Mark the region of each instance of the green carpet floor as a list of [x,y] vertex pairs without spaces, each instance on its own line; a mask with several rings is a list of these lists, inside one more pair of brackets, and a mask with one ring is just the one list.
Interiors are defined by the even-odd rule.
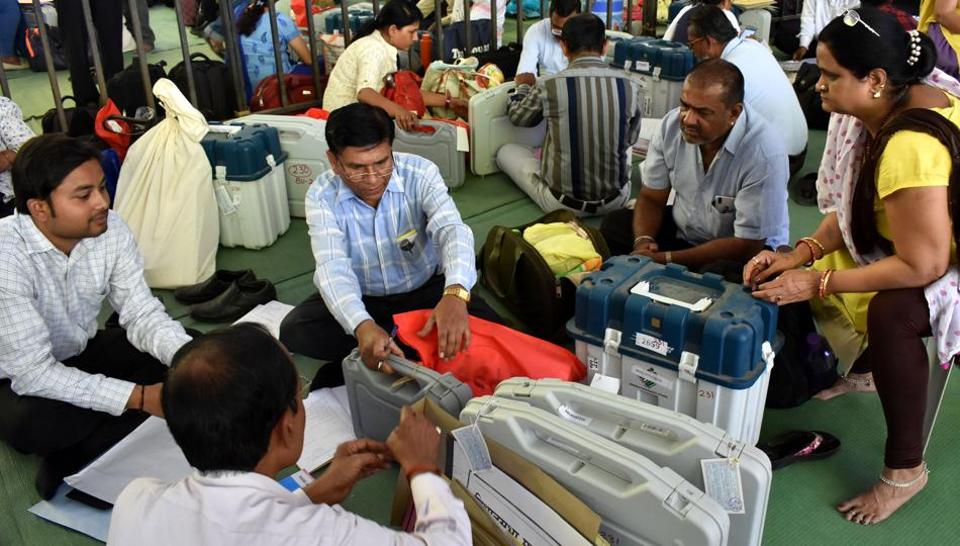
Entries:
[[[950,456],[960,450],[960,440],[952,431],[960,416],[960,386],[955,379],[949,386],[944,406],[926,457],[931,467],[930,481],[926,490],[885,524],[872,528],[864,528],[845,522],[832,507],[874,482],[880,466],[885,432],[880,405],[875,395],[853,394],[827,402],[812,401],[796,409],[766,411],[761,436],[765,438],[793,428],[827,430],[844,442],[840,452],[829,460],[793,466],[775,473],[763,540],[767,545],[821,544],[830,545],[891,544],[957,544],[960,525],[951,514],[960,484],[960,471],[952,466]],[[26,510],[38,500],[32,484],[38,459],[21,455],[0,443],[0,546],[31,545],[90,545],[97,541],[33,517]],[[280,301],[295,304],[314,292],[312,277],[313,265],[304,221],[295,219],[289,231],[274,245],[265,250],[221,249],[218,255],[218,268],[249,268],[276,284]],[[468,175],[467,184],[451,192],[463,216],[474,232],[478,249],[492,225],[517,225],[537,218],[541,213],[502,173],[482,178]],[[344,504],[349,509],[378,521],[387,522],[396,471],[389,471],[362,481]],[[13,98],[18,101],[28,117],[40,114],[51,106],[50,93],[45,75],[23,72],[10,74]],[[180,58],[173,12],[165,8],[151,9],[151,22],[158,35],[158,51],[150,55],[150,60],[165,59],[169,67]],[[812,232],[821,218],[815,207],[790,206],[792,240]],[[204,331],[216,326],[196,323],[187,316],[187,309],[174,301],[169,291],[157,291],[173,316]],[[822,153],[824,134],[816,131],[812,133],[807,160],[802,173],[814,171]],[[297,363],[303,375],[310,375],[321,363],[297,356]],[[191,52],[208,51],[202,41],[191,36]],[[60,83],[65,92],[69,87],[65,72],[60,72]],[[508,20],[508,39],[515,34],[515,26]]]

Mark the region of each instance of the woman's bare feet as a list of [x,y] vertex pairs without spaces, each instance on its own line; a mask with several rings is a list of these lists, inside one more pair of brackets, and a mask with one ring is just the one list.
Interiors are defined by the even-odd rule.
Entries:
[[876,524],[886,519],[924,488],[928,481],[928,472],[925,462],[918,466],[910,469],[891,469],[884,467],[879,481],[866,491],[855,497],[841,504],[837,508],[847,520],[864,525]]
[[814,397],[821,400],[828,400],[841,395],[853,392],[876,392],[876,387],[871,372],[860,374],[850,373],[846,376],[839,377],[834,385],[817,393]]

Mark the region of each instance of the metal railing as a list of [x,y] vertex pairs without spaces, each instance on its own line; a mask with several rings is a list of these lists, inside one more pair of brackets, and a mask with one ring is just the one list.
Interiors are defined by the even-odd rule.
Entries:
[[[223,54],[228,67],[235,94],[237,116],[248,114],[248,108],[239,34],[237,28],[232,0],[219,0],[225,50]],[[275,71],[279,87],[281,107],[260,111],[264,113],[286,113],[320,105],[321,97],[309,102],[290,104],[283,69],[282,56],[287,52],[278,32],[276,0],[267,0],[267,11],[263,16],[269,16],[274,55]],[[43,16],[39,0],[31,0],[43,50],[43,58],[60,127],[67,127],[67,117],[62,102],[63,96],[56,73],[50,37]],[[126,0],[129,5],[139,73],[147,106],[156,109],[137,1]],[[184,94],[194,106],[198,106],[197,79],[190,56],[190,48],[186,26],[183,0],[174,0],[185,79]],[[91,0],[81,0],[83,19],[93,62],[95,80],[100,92],[101,105],[107,102],[108,94],[99,42],[91,11]],[[306,1],[307,38],[311,59],[300,59],[311,66],[316,90],[321,91],[323,76],[319,68],[320,51],[316,26],[312,11],[312,2]],[[465,44],[467,53],[473,50],[475,36],[471,21],[471,11],[475,0],[462,0]],[[494,50],[499,45],[498,0],[488,0],[490,4],[490,49]],[[436,22],[434,37],[438,51],[444,51],[444,27],[440,10],[442,0],[435,0],[434,10]],[[348,2],[344,0],[340,5],[344,48],[353,41]],[[651,1],[644,4],[643,34],[652,33],[656,27],[656,2]],[[525,14],[522,0],[517,0],[516,28],[517,41],[522,43],[525,29]],[[5,96],[12,98],[10,84],[5,70],[0,65],[0,89]],[[612,0],[606,0],[606,27],[612,28],[614,17]],[[631,27],[633,1],[627,0],[625,28],[628,32]],[[540,17],[547,17],[548,0],[540,0]],[[374,14],[379,14],[382,0],[372,0]],[[587,0],[585,12],[590,11],[593,1]]]

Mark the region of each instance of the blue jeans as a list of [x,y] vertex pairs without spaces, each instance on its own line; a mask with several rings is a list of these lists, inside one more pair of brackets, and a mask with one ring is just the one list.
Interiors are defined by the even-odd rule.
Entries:
[[0,56],[15,56],[23,50],[22,46],[23,42],[25,26],[20,8],[17,0],[0,0]]

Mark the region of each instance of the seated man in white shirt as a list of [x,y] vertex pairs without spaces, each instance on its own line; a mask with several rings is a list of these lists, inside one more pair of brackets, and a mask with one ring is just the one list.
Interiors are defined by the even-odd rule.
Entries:
[[[643,183],[634,210],[624,209],[606,215],[601,228],[612,254],[630,254],[647,256],[659,263],[676,262],[698,271],[710,271],[723,275],[733,282],[740,276],[743,264],[766,246],[775,249],[788,243],[789,221],[787,209],[787,155],[774,127],[743,101],[743,76],[735,65],[721,59],[713,59],[697,64],[684,81],[680,107],[669,112],[651,142],[642,173]],[[676,192],[673,206],[667,204],[672,189]]]
[[[181,325],[168,317],[161,302],[152,295],[143,277],[143,261],[131,232],[118,215],[108,210],[110,202],[99,161],[99,151],[82,141],[53,133],[29,140],[19,151],[13,165],[12,177],[17,213],[0,221],[0,438],[19,451],[44,456],[35,484],[42,498],[51,498],[63,477],[79,469],[132,431],[150,414],[160,415],[160,386],[174,353],[190,339]],[[106,299],[119,315],[119,326],[98,331],[98,317]]]
[[[404,407],[399,425],[385,443],[364,439],[341,444],[325,474],[296,492],[289,492],[273,478],[278,472],[296,463],[303,449],[305,422],[299,375],[287,351],[259,325],[241,324],[195,339],[178,352],[163,391],[163,407],[169,429],[196,473],[172,484],[147,477],[132,481],[119,496],[113,509],[108,545],[162,546],[195,544],[226,545],[317,545],[321,544],[394,545],[468,545],[471,541],[471,524],[464,508],[441,477],[436,464],[440,441],[438,431],[426,418]],[[385,467],[391,459],[398,462],[409,482],[418,518],[413,533],[400,533],[358,516],[338,506],[359,479]]]
[[805,160],[808,135],[808,126],[795,91],[770,50],[758,41],[740,36],[728,22],[723,10],[713,5],[701,5],[691,10],[688,31],[688,43],[695,56],[701,60],[721,58],[737,66],[743,75],[745,85],[744,102],[756,110],[772,125],[776,126],[785,146],[789,159],[791,176],[801,168]]
[[816,39],[821,31],[834,19],[850,9],[858,8],[861,4],[860,0],[803,0],[800,21],[799,46],[797,50],[793,52],[792,59],[797,60],[815,57],[816,49]]
[[564,25],[569,18],[581,12],[581,5],[580,0],[550,0],[549,18],[544,18],[530,26],[525,32],[515,80],[517,84],[535,85],[537,76],[541,77],[555,74],[568,67],[568,60],[563,51],[560,44],[560,36]]

